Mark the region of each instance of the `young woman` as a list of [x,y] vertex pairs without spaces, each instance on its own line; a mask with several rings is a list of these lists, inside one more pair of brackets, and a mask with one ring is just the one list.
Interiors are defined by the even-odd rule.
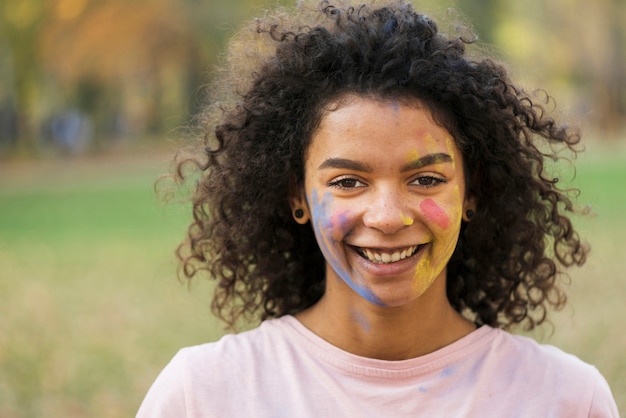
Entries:
[[[155,381],[137,416],[240,417],[414,417],[419,416],[616,417],[619,413],[605,380],[594,367],[556,349],[501,330],[520,323],[532,328],[545,320],[547,308],[563,306],[565,298],[556,281],[563,268],[584,263],[586,252],[568,217],[573,203],[544,168],[544,159],[555,157],[559,146],[574,151],[579,135],[555,123],[534,100],[509,81],[504,68],[487,59],[473,60],[465,56],[466,39],[442,36],[434,22],[405,3],[391,1],[384,5],[337,8],[325,1],[314,10],[302,6],[292,14],[279,13],[259,21],[233,41],[228,66],[218,84],[227,93],[239,92],[232,102],[208,107],[203,126],[204,150],[193,159],[202,169],[193,200],[193,221],[179,253],[187,278],[205,270],[216,282],[213,309],[229,325],[258,314],[264,322],[252,331],[225,336],[221,341],[181,350]],[[181,176],[188,161],[178,164]]]

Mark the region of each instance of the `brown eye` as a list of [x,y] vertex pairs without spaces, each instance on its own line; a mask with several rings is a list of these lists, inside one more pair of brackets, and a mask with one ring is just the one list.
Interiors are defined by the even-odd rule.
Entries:
[[422,187],[429,188],[434,187],[442,183],[443,183],[447,182],[445,180],[437,177],[431,176],[421,176],[417,178],[411,183]]
[[357,182],[355,179],[343,179],[338,182],[341,186],[342,187],[351,188],[356,186]]
[[334,187],[344,188],[347,189],[360,187],[364,187],[365,185],[360,181],[354,178],[341,178],[336,180],[329,183],[329,186]]

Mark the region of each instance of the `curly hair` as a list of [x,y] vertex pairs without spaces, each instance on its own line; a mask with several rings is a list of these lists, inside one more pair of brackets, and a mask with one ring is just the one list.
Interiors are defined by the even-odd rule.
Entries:
[[191,159],[198,165],[200,173],[192,199],[193,215],[187,238],[178,249],[183,275],[190,279],[202,270],[216,281],[212,303],[214,313],[232,327],[239,319],[268,318],[297,313],[319,301],[324,291],[325,262],[311,228],[294,223],[287,198],[294,181],[303,182],[306,150],[328,104],[350,94],[382,100],[404,100],[422,103],[454,138],[465,162],[467,187],[479,204],[470,223],[463,223],[458,243],[447,269],[447,297],[454,308],[478,323],[505,328],[523,322],[529,330],[545,320],[548,307],[561,308],[567,299],[556,280],[567,266],[584,264],[587,252],[566,213],[575,211],[569,192],[556,187],[558,180],[549,175],[548,161],[558,159],[559,148],[575,151],[580,139],[578,132],[557,124],[539,101],[511,82],[504,67],[488,58],[469,59],[466,49],[474,41],[463,36],[446,37],[431,18],[416,12],[410,4],[392,0],[383,5],[335,6],[326,1],[313,8],[300,6],[290,13],[280,12],[256,21],[234,38],[224,69],[216,84],[222,89],[222,102],[212,101],[201,116],[198,135],[202,135],[202,152],[176,162],[179,181],[189,176],[185,168]]

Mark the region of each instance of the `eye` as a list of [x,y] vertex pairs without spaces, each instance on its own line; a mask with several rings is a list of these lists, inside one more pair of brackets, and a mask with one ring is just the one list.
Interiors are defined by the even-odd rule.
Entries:
[[445,179],[439,177],[428,175],[421,175],[414,180],[410,183],[425,188],[431,188],[447,182]]
[[345,178],[340,178],[332,181],[328,183],[329,186],[339,188],[346,189],[350,189],[363,187],[367,186],[365,184],[357,179],[349,177],[343,177]]

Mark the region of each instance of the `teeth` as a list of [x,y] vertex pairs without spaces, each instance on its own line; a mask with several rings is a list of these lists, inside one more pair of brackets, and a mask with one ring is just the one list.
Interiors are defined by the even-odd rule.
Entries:
[[360,253],[370,261],[379,264],[386,264],[396,262],[404,259],[413,255],[419,246],[412,246],[401,251],[397,251],[393,253],[383,252],[374,252],[368,249],[361,249]]

